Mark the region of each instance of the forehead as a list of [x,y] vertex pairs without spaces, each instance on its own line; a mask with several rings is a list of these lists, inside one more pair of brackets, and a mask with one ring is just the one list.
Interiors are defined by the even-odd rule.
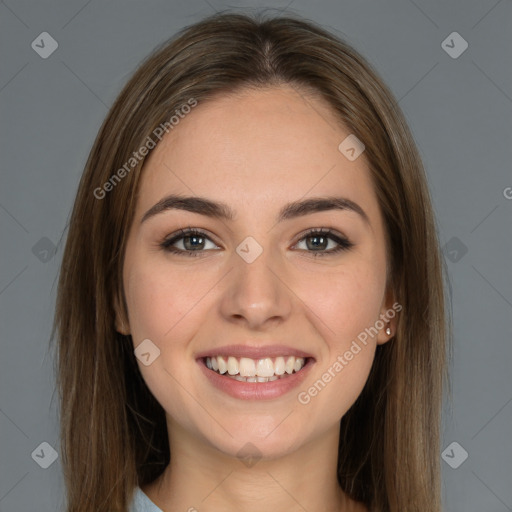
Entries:
[[358,202],[366,203],[368,210],[376,206],[370,175],[364,154],[352,162],[339,152],[338,146],[350,133],[340,122],[332,109],[324,100],[291,87],[285,86],[256,90],[245,90],[232,94],[221,95],[199,104],[166,134],[145,162],[139,196],[138,212],[139,216],[167,193],[205,196],[231,204],[235,211],[242,211],[255,204],[260,208],[274,209],[275,204],[293,201],[309,195],[343,195]]

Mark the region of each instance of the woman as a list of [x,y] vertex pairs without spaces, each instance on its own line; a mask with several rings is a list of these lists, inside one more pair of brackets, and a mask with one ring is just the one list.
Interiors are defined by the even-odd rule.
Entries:
[[63,464],[69,511],[282,510],[440,512],[439,426],[446,343],[442,273],[436,231],[424,172],[413,140],[393,96],[368,64],[352,47],[312,23],[289,17],[267,19],[227,13],[215,15],[187,28],[161,47],[142,64],[120,94],[99,131],[78,189],[61,271],[54,329],[58,334]]

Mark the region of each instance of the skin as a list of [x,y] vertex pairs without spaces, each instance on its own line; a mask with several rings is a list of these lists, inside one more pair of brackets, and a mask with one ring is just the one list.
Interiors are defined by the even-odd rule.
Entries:
[[[172,461],[158,480],[142,489],[162,510],[241,511],[362,511],[368,509],[344,495],[336,481],[339,421],[359,395],[368,377],[377,344],[386,343],[396,330],[392,319],[306,406],[298,402],[297,393],[308,389],[350,346],[353,340],[390,308],[395,300],[386,289],[385,228],[364,154],[351,163],[337,148],[349,132],[341,126],[326,102],[286,86],[220,96],[199,105],[166,135],[146,161],[135,215],[128,238],[123,271],[128,318],[117,315],[117,331],[132,335],[134,347],[149,337],[161,353],[148,367],[137,361],[147,385],[166,412]],[[196,360],[197,353],[238,342],[258,345],[282,344],[312,353],[316,361],[305,382],[284,396],[270,400],[241,400],[222,393],[205,378]],[[144,213],[169,193],[207,197],[228,204],[236,213],[235,221],[222,220],[172,208],[141,222]],[[346,197],[360,205],[369,217],[368,225],[359,214],[349,210],[332,210],[314,213],[276,223],[277,213],[285,204],[306,198],[332,196]],[[168,253],[159,246],[161,241],[188,226],[206,231],[208,237],[199,257]],[[327,255],[337,242],[330,241],[324,256],[315,257],[303,234],[308,228],[330,228],[355,244],[347,250]],[[249,265],[235,250],[248,235],[256,239],[264,252]],[[238,451],[250,441],[261,458],[249,468],[237,456]],[[185,250],[183,238],[173,245]],[[383,331],[390,325],[391,336]]]

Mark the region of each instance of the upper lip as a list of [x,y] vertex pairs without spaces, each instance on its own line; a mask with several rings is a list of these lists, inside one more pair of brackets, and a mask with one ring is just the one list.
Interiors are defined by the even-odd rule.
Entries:
[[264,346],[244,345],[239,344],[237,345],[227,345],[207,350],[197,354],[196,358],[198,359],[208,357],[222,356],[225,357],[231,356],[239,358],[244,357],[254,359],[271,358],[281,356],[292,356],[306,358],[314,358],[311,354],[295,348],[284,345],[268,345]]

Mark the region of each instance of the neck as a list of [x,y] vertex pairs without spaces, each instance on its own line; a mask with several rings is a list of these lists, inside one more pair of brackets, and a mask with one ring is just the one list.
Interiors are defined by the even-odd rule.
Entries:
[[244,511],[249,512],[273,511],[300,512],[308,511],[339,512],[353,512],[367,510],[346,496],[339,486],[336,476],[339,435],[339,429],[335,428],[296,450],[272,459],[264,458],[245,459],[229,456],[196,437],[169,419],[171,462],[159,478],[142,489],[159,508],[168,512],[196,510],[203,512],[222,510],[226,512]]

